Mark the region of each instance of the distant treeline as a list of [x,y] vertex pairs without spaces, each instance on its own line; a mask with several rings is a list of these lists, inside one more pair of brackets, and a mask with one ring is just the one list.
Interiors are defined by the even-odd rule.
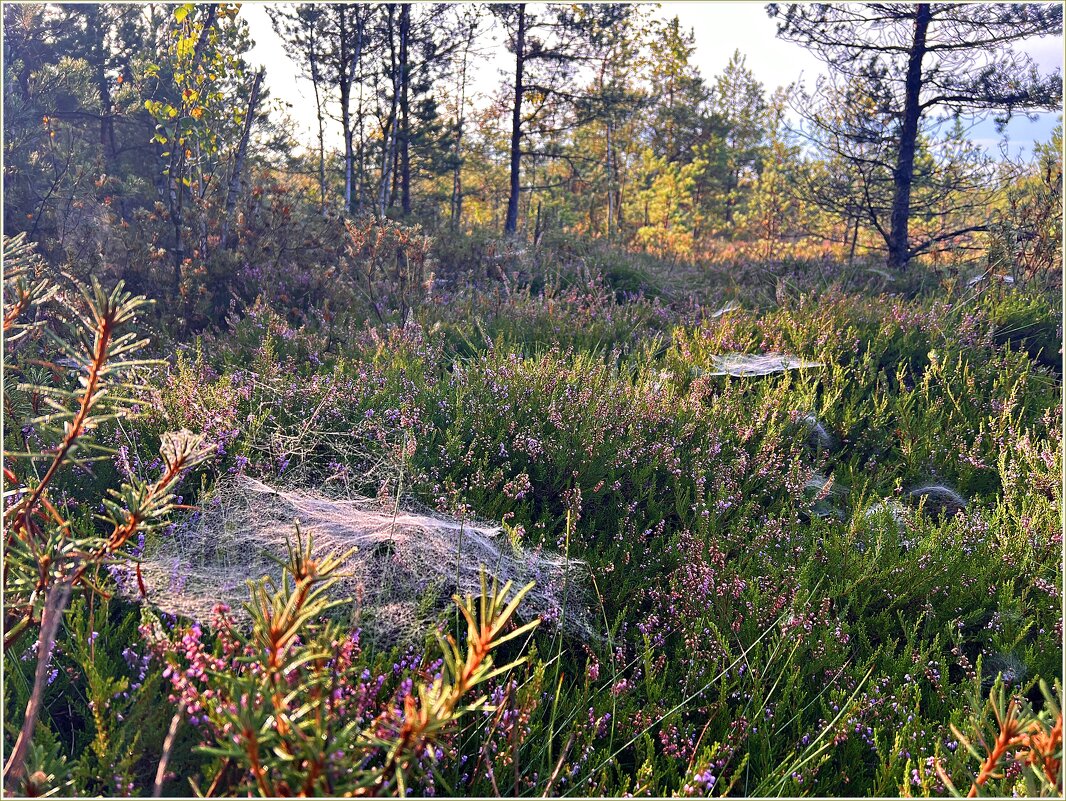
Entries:
[[[1018,42],[1062,32],[1062,8],[1046,5],[901,5],[892,7],[769,5],[782,37],[804,44],[828,65],[828,76],[813,86],[766,90],[737,51],[719,76],[703,77],[693,63],[694,37],[676,19],[660,20],[645,5],[315,4],[276,6],[269,11],[276,32],[314,91],[317,139],[301,143],[270,93],[270,72],[250,67],[248,27],[236,4],[136,5],[9,5],[4,10],[5,230],[28,232],[46,258],[87,269],[104,268],[192,295],[217,295],[209,303],[223,309],[235,274],[289,258],[332,260],[341,218],[371,216],[442,233],[480,231],[537,241],[548,231],[566,231],[671,258],[695,260],[737,255],[771,258],[827,253],[852,258],[873,253],[898,269],[915,256],[954,263],[1002,251],[1042,269],[1054,269],[1060,212],[1061,131],[1025,165],[998,162],[968,140],[964,123],[975,116],[1059,109],[1062,75],[1042,75]],[[472,81],[491,47],[507,47],[510,67],[495,96],[474,103]],[[326,130],[340,122],[342,150],[327,147]]]

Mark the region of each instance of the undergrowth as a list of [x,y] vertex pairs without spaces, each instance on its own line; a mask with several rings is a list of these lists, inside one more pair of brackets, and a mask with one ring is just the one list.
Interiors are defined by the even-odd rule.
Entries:
[[[250,632],[219,609],[214,621],[174,618],[117,592],[106,568],[72,602],[48,650],[37,599],[6,562],[5,592],[26,592],[24,622],[7,619],[5,645],[5,736],[9,754],[41,660],[40,714],[21,778],[25,792],[336,794],[577,795],[940,795],[957,792],[1061,794],[1062,539],[1061,327],[1057,305],[1024,286],[915,287],[891,292],[873,276],[841,270],[753,267],[749,276],[707,274],[699,292],[682,301],[654,264],[591,251],[558,254],[580,268],[548,268],[548,258],[487,286],[449,284],[391,315],[293,318],[260,301],[220,330],[172,347],[161,364],[135,366],[142,378],[119,414],[101,420],[91,433],[105,458],[65,478],[54,500],[84,536],[100,536],[95,505],[111,485],[141,486],[165,464],[154,457],[169,431],[187,429],[204,438],[207,461],[166,510],[180,527],[221,477],[239,476],[503,524],[515,548],[549,550],[588,564],[587,591],[599,631],[583,642],[549,619],[536,630],[505,626],[514,608],[506,588],[464,601],[420,641],[391,645],[345,628],[328,611],[358,602],[329,594],[331,567],[296,545],[283,578],[270,585],[251,575]],[[81,375],[47,339],[28,334],[21,351],[10,347],[5,409],[7,459],[52,448],[34,400],[41,384],[77,394]],[[717,358],[729,353],[794,355],[816,365],[752,378],[720,375]],[[26,472],[5,473],[5,499],[14,506],[35,487]],[[110,549],[119,571],[141,552],[135,538]],[[163,546],[173,530],[160,525],[144,534]],[[500,670],[484,660],[497,645]]]

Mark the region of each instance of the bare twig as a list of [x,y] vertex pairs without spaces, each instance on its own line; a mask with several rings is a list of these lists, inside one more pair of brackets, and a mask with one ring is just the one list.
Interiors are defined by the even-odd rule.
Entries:
[[575,733],[572,732],[567,743],[561,752],[556,765],[545,787],[542,797],[547,798],[550,794],[555,782],[560,774],[566,757],[575,740]]
[[181,720],[182,716],[180,708],[173,715],[163,746],[162,752],[154,780],[152,797],[157,798],[161,797],[163,785],[165,778],[167,766]]
[[33,689],[26,708],[22,726],[8,762],[4,770],[4,780],[8,782],[21,778],[25,770],[25,764],[33,734],[42,704],[47,681],[48,670],[59,625],[71,593],[72,583],[69,579],[49,587],[42,616],[42,623],[38,639],[37,658]]

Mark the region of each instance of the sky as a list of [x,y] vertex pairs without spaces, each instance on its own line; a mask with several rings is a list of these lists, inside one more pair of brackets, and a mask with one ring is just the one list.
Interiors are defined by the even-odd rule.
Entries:
[[[746,56],[748,67],[769,93],[778,87],[801,80],[810,87],[825,70],[824,65],[800,45],[776,38],[776,22],[767,15],[764,2],[663,2],[655,15],[664,18],[678,16],[683,27],[693,31],[696,47],[693,60],[705,79],[711,82],[724,68],[736,49]],[[315,109],[309,82],[295,77],[300,67],[291,60],[272,28],[265,7],[276,3],[249,2],[242,5],[240,14],[247,20],[255,46],[249,55],[250,62],[267,67],[267,81],[272,97],[290,105],[289,112],[297,128],[293,133],[309,146],[315,138]],[[1058,114],[1042,114],[1036,123],[1019,116],[1011,121],[1006,131],[1012,153],[1031,154],[1033,143],[1047,142],[1058,118]],[[495,54],[481,62],[474,81],[474,92],[486,97],[507,79],[503,72],[511,64],[510,57],[501,41],[490,48]],[[1063,37],[1032,39],[1025,48],[1045,71],[1063,69]],[[996,153],[1001,139],[990,119],[973,128],[969,135],[978,144]],[[329,139],[340,144],[339,125]]]

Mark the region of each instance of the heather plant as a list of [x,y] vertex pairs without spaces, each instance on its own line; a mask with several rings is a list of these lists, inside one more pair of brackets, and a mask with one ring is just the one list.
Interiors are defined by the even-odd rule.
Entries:
[[[428,666],[434,677],[414,684],[409,677],[389,694],[383,691],[382,674],[375,681],[363,663],[358,635],[345,630],[327,614],[345,601],[328,596],[344,555],[313,556],[311,539],[302,540],[298,531],[279,581],[249,581],[251,631],[235,626],[225,607],[218,607],[212,627],[214,646],[208,645],[198,624],[167,635],[157,620],[141,627],[168,665],[163,674],[171,684],[177,722],[187,715],[202,740],[201,751],[220,761],[206,794],[257,793],[261,795],[406,795],[409,788],[427,780],[444,781],[438,763],[443,754],[438,744],[454,737],[457,722],[481,710],[494,711],[482,687],[494,677],[505,676],[525,660],[521,657],[496,665],[493,654],[505,643],[526,636],[539,621],[509,627],[512,615],[532,585],[512,594],[510,582],[501,587],[483,577],[480,597],[454,598],[467,626],[464,646],[451,635],[438,635],[439,657]],[[166,771],[166,750],[156,780],[159,789]]]
[[[33,274],[42,271],[31,250],[18,240],[5,247],[11,270],[5,326],[14,359],[6,374],[24,375],[35,364],[49,365],[55,377],[51,387],[22,382],[6,389],[7,415],[38,411],[18,428],[24,448],[5,450],[5,650],[13,656],[6,671],[8,720],[22,721],[6,731],[13,739],[4,775],[6,785],[31,795],[65,791],[127,794],[146,787],[143,746],[159,733],[158,707],[161,679],[176,682],[171,700],[180,704],[173,713],[153,783],[156,795],[161,791],[182,718],[208,726],[222,767],[213,782],[252,787],[269,796],[298,787],[310,792],[331,791],[346,781],[358,795],[404,790],[408,780],[434,763],[433,742],[448,733],[454,721],[486,707],[487,697],[472,694],[478,687],[509,672],[522,658],[494,666],[493,651],[533,630],[538,620],[513,628],[507,624],[530,586],[516,593],[483,579],[480,599],[456,599],[468,628],[463,648],[452,635],[441,636],[436,678],[407,685],[396,705],[375,696],[353,701],[370,710],[362,727],[335,728],[331,713],[352,699],[366,670],[351,660],[358,639],[323,617],[341,601],[327,598],[339,558],[312,558],[311,543],[296,542],[277,587],[265,579],[252,587],[250,635],[229,626],[222,611],[211,636],[233,663],[208,662],[217,671],[208,678],[191,632],[180,640],[192,667],[159,671],[151,653],[135,649],[134,617],[120,605],[118,621],[112,620],[110,599],[117,583],[144,587],[135,558],[178,504],[172,490],[184,473],[219,449],[186,432],[161,435],[161,478],[145,481],[127,466],[125,482],[102,501],[95,516],[86,507],[83,486],[59,483],[71,467],[87,467],[96,453],[109,454],[99,434],[135,413],[135,400],[118,394],[134,371],[151,363],[131,358],[146,343],[125,330],[145,300],[123,293],[121,283],[109,294],[96,284],[77,301]],[[93,734],[88,741],[74,736],[75,761],[62,756],[61,716],[48,713],[45,700],[83,686],[87,704],[67,719],[72,726],[80,715]],[[141,626],[141,635],[157,642],[159,655],[175,650],[158,618]],[[284,763],[263,766],[261,753],[289,752]],[[62,363],[78,373],[77,382],[63,381]],[[323,702],[311,718],[306,717],[308,697]],[[351,672],[352,685],[345,696],[342,664]],[[55,302],[59,319],[49,318],[44,303]],[[345,769],[337,758],[350,750],[353,761]],[[305,682],[296,694],[290,690],[298,674]],[[33,310],[41,313],[34,323],[21,322]],[[206,688],[189,681],[196,675],[207,679]]]
[[[370,495],[377,508],[443,514],[452,521],[498,521],[512,548],[572,560],[585,594],[582,627],[565,623],[578,609],[548,610],[527,644],[526,662],[485,683],[486,705],[444,726],[402,776],[416,794],[769,795],[944,794],[937,758],[960,788],[979,773],[955,761],[975,687],[1000,683],[1040,715],[1051,708],[1036,691],[1039,677],[1055,677],[1061,661],[1061,433],[1056,419],[1061,375],[1039,360],[1030,328],[1011,340],[998,310],[1020,308],[1043,325],[1049,307],[1023,290],[978,285],[947,296],[890,296],[852,276],[766,294],[763,282],[698,308],[617,295],[595,272],[588,279],[436,292],[403,320],[292,314],[263,297],[156,368],[136,397],[143,414],[98,431],[117,452],[98,465],[97,478],[145,473],[153,446],[177,427],[202,432],[214,457],[183,503],[210,503],[215,482],[240,478],[336,499]],[[136,746],[103,717],[112,748],[153,752],[122,763],[123,781],[145,791],[154,784],[164,738],[171,741],[162,792],[183,792],[185,777],[214,792],[261,792],[247,746],[219,735],[235,722],[207,702],[252,688],[241,649],[266,652],[242,613],[192,621],[146,612],[151,650],[130,634],[128,607],[112,603],[109,653],[132,649],[111,672],[174,702],[111,707],[127,720],[153,721]],[[302,739],[324,709],[350,709],[343,767],[361,753],[358,771],[316,775],[317,787],[371,787],[390,750],[369,736],[375,719],[400,732],[406,701],[444,670],[432,642],[395,644],[370,625],[356,634],[349,605],[313,616],[285,656],[324,702],[284,708],[295,722],[286,735],[259,724],[276,718],[268,691],[252,709],[265,739],[298,756],[281,764],[262,746],[261,777],[275,793],[307,780],[323,752]],[[434,610],[443,591],[434,585],[418,603],[425,618],[462,644],[461,618]],[[145,539],[155,561],[179,545],[182,519]],[[757,375],[723,375],[722,362],[743,356],[778,365]],[[323,676],[336,668],[353,695],[330,701]],[[62,635],[58,658],[77,675],[79,650]],[[106,576],[138,597],[133,573]],[[503,662],[519,657],[518,642],[507,642]],[[70,747],[42,736],[40,749]],[[395,774],[379,791],[396,791]]]
[[1031,291],[1011,291],[1002,285],[993,285],[981,295],[980,302],[982,309],[993,326],[993,338],[999,344],[1009,344],[1016,349],[1024,349],[1036,360],[1050,367],[1061,367],[1062,343],[1061,308],[1049,301],[1045,295]]
[[439,294],[421,310],[420,321],[425,328],[439,327],[444,332],[449,349],[466,356],[488,348],[531,352],[556,346],[582,351],[631,350],[642,341],[660,337],[669,320],[679,315],[655,300],[649,301],[636,290],[620,299],[605,278],[596,277],[570,287],[548,286],[536,291],[528,284],[492,294],[469,290],[447,294]]
[[400,320],[405,320],[410,312],[433,288],[432,266],[428,260],[430,240],[417,225],[406,225],[389,220],[378,220],[373,217],[367,216],[359,220],[346,222],[348,263],[352,272],[350,279],[362,295],[362,299],[377,320],[383,322],[391,311],[397,313]]
[[[5,366],[5,377],[20,376],[25,380],[5,389],[7,429],[19,432],[5,443],[5,489],[4,650],[15,654],[33,639],[34,669],[24,713],[4,768],[4,780],[31,792],[37,769],[29,760],[42,754],[31,747],[52,665],[52,657],[61,622],[73,595],[107,593],[99,588],[100,570],[125,556],[128,548],[153,529],[159,527],[175,505],[173,489],[184,474],[207,456],[199,438],[186,431],[164,435],[160,450],[162,473],[152,481],[132,478],[103,497],[94,516],[71,499],[62,479],[76,468],[84,469],[101,450],[92,433],[97,429],[128,414],[134,402],[124,395],[133,372],[145,363],[133,357],[146,344],[128,329],[144,300],[123,292],[121,283],[108,293],[95,280],[90,290],[80,286],[50,290],[46,278],[31,283],[28,273],[40,271],[32,252],[20,241],[3,243],[11,265],[5,294],[12,302],[5,310],[5,333],[16,347],[7,351],[14,360]],[[49,383],[33,383],[30,366],[45,365],[52,372]],[[37,320],[24,321],[31,309],[38,312]]]

